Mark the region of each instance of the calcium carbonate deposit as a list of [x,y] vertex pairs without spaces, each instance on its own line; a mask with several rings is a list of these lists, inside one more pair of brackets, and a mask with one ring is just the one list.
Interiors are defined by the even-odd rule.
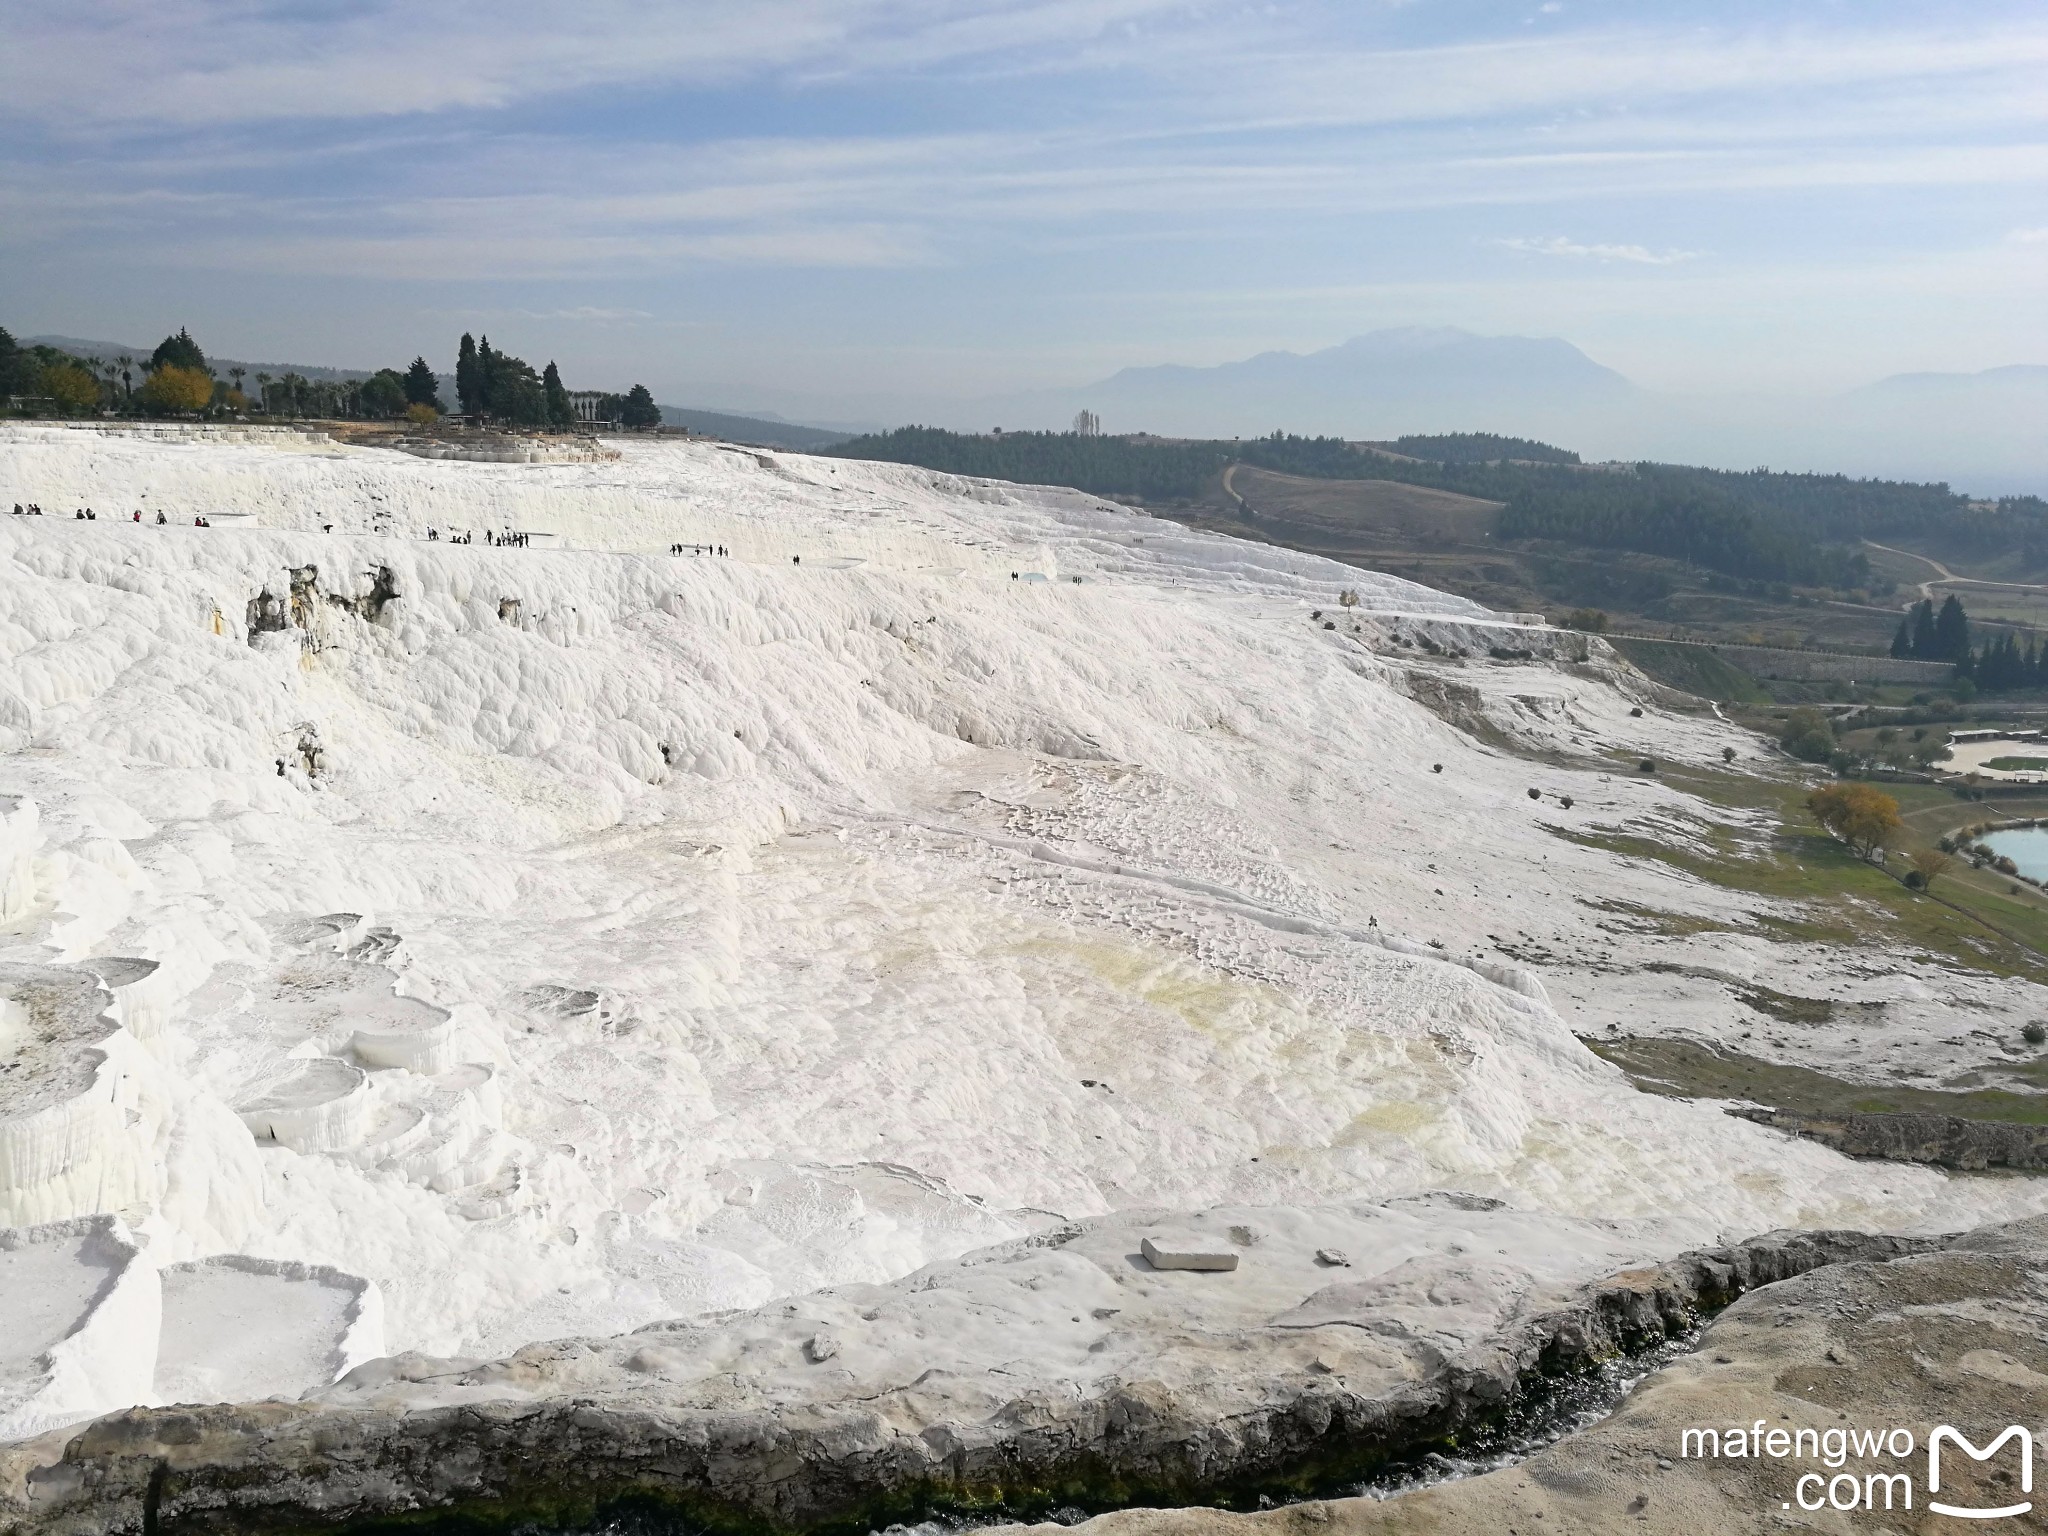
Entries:
[[[1681,834],[1709,812],[1621,759],[1755,760],[1755,743],[1710,718],[1671,712],[1600,647],[1416,586],[1273,548],[1194,533],[1077,494],[702,443],[620,444],[618,458],[528,465],[437,461],[284,433],[175,437],[0,427],[0,504],[38,502],[49,515],[0,519],[0,1307],[0,1437],[20,1437],[132,1403],[297,1396],[385,1353],[488,1354],[900,1277],[1000,1243],[1126,1210],[1214,1212],[1285,1234],[1293,1307],[1338,1263],[1352,1282],[1463,1252],[1473,1226],[1357,1215],[1355,1203],[1452,1189],[1507,1202],[1473,1284],[1506,1293],[1781,1225],[1946,1230],[2039,1207],[2040,1184],[1855,1162],[1701,1105],[1643,1096],[1574,1039],[1581,1009],[1733,1008],[1671,971],[1554,988],[1501,952],[1519,934],[1572,961],[1611,943],[1584,897],[1725,916],[1749,900],[1557,835],[1624,825]],[[1002,1368],[1008,1347],[958,1345],[973,1370]]]

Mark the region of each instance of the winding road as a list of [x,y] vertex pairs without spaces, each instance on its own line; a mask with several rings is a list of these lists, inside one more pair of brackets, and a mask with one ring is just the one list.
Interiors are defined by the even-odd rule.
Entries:
[[1933,601],[1932,588],[1937,585],[1960,585],[2037,592],[2048,592],[2048,584],[2005,582],[1955,575],[1946,565],[1927,556],[1864,539],[1863,543],[1869,548],[1883,551],[1918,561],[1932,568],[1938,575],[1934,578],[1917,584],[1917,589],[1926,600]]

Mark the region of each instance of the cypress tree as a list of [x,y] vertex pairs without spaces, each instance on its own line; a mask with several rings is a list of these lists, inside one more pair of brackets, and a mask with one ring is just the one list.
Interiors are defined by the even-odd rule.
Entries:
[[472,336],[466,331],[461,338],[456,367],[457,393],[461,411],[467,415],[480,415],[484,408],[484,401],[477,348]]
[[1912,656],[1912,641],[1910,621],[1903,618],[1891,644],[1890,653],[1893,658],[1903,659]]
[[1924,599],[1914,606],[1912,614],[1912,655],[1920,659],[1936,659],[1938,654],[1936,644],[1934,611],[1931,599]]
[[572,408],[555,362],[551,359],[545,367],[542,379],[547,419],[550,425],[565,428],[573,424],[574,417]]
[[479,412],[489,416],[500,408],[503,395],[498,356],[490,346],[487,335],[480,338],[477,351],[477,371],[479,394]]
[[426,405],[437,411],[444,411],[445,407],[438,395],[437,381],[432,369],[423,357],[416,356],[404,376],[403,385],[407,404]]
[[[1950,594],[1943,604],[1934,625],[1935,659],[1957,661],[1969,650],[1968,622],[1962,604],[1954,594]],[[2016,642],[2013,648],[2016,654]]]

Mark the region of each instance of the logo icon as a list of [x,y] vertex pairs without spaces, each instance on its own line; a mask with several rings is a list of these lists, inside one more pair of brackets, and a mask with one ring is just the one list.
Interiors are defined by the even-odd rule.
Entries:
[[[1950,1425],[1938,1425],[1928,1438],[1928,1493],[1939,1493],[1941,1485],[1941,1446],[1948,1439],[1973,1460],[1983,1463],[2010,1441],[2016,1438],[2020,1441],[2021,1466],[2020,1488],[2023,1493],[2032,1493],[2033,1439],[2030,1431],[2020,1426],[2010,1426],[1985,1448],[1981,1450]],[[1933,1513],[1975,1519],[1996,1519],[2026,1514],[2033,1508],[2031,1501],[1995,1508],[1980,1508],[1956,1506],[1929,1499],[1928,1509]]]

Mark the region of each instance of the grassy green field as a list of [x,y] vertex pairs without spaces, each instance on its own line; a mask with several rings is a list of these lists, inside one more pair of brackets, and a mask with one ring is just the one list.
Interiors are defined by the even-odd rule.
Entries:
[[1772,702],[1772,693],[1758,679],[1711,650],[1700,646],[1618,637],[1610,642],[1630,663],[1656,681],[1691,694],[1723,703],[1762,704]]
[[[1663,776],[1718,806],[1762,812],[1768,823],[1760,832],[1739,832],[1703,820],[1695,828],[1697,847],[1617,833],[1569,834],[1573,840],[1663,862],[1721,886],[1796,903],[1795,914],[1764,914],[1748,929],[1771,938],[1829,943],[2048,984],[2048,897],[2035,888],[1958,861],[1930,893],[1915,892],[1893,875],[1907,867],[1897,859],[1886,869],[1858,859],[1814,823],[1803,806],[1808,786],[1793,779],[1666,767]],[[2048,1055],[1988,1060],[1935,1089],[1845,1080],[1692,1040],[1611,1036],[1584,1043],[1625,1071],[1639,1088],[1664,1095],[1748,1100],[1803,1114],[1929,1112],[1985,1120],[2048,1124]],[[1899,800],[1906,833],[1898,852],[1931,845],[1945,832],[1991,819],[2048,816],[2048,795],[2011,797],[1989,807],[1936,785],[1882,785]],[[1793,1027],[1855,1028],[1855,1007],[1831,999],[1802,997],[1719,977],[1747,1007]],[[1697,932],[1710,925],[1696,918],[1632,908],[1626,915],[1648,931]]]
[[[1902,861],[1883,868],[1856,858],[1815,824],[1803,805],[1811,786],[1794,778],[1664,765],[1662,777],[1713,804],[1764,813],[1768,826],[1758,834],[1701,819],[1686,844],[1625,832],[1554,832],[1584,844],[1671,865],[1708,882],[1797,904],[1797,914],[1764,914],[1754,928],[1773,937],[1920,954],[1942,962],[2048,984],[2048,898],[2032,887],[1959,862],[1925,894],[1911,890],[1892,871],[1903,873]],[[1946,831],[1997,817],[2048,816],[2048,795],[2001,799],[1994,810],[1935,785],[1889,784],[1880,787],[1899,800],[1908,838],[1898,852],[1931,845]]]
[[1808,1069],[1766,1061],[1688,1040],[1643,1038],[1604,1041],[1587,1038],[1586,1046],[1623,1069],[1640,1089],[1675,1097],[1708,1097],[1752,1101],[1803,1115],[1832,1116],[1854,1113],[1928,1113],[2025,1124],[2048,1124],[2048,1062],[2039,1058],[2011,1065],[2010,1078],[2020,1089],[2001,1087],[1935,1089],[1848,1083]]

